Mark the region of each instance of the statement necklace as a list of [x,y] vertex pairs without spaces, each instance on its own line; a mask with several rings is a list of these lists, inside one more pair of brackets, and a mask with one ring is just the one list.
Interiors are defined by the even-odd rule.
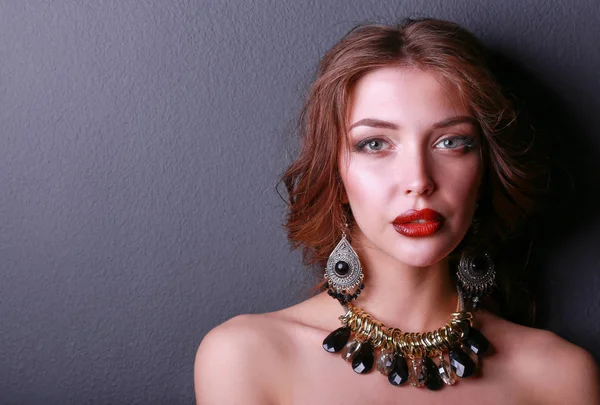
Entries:
[[327,352],[334,353],[341,352],[341,357],[352,364],[352,368],[356,373],[363,374],[370,372],[375,362],[377,370],[387,377],[391,385],[400,386],[408,381],[410,385],[417,387],[426,387],[431,390],[439,390],[445,385],[454,385],[459,378],[466,378],[473,375],[480,362],[480,357],[489,350],[489,342],[480,331],[473,327],[473,314],[464,309],[464,300],[462,290],[458,288],[457,312],[451,313],[451,318],[445,326],[429,332],[415,333],[405,332],[397,328],[389,328],[349,301],[342,304],[346,313],[340,317],[342,326],[328,335],[323,342],[323,347]]

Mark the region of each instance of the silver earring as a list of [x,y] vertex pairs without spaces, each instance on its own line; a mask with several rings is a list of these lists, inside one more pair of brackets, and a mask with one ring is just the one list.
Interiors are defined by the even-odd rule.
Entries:
[[[472,301],[473,309],[476,310],[483,296],[490,293],[494,289],[496,273],[494,263],[490,255],[486,252],[476,252],[467,248],[461,255],[458,265],[457,272],[457,276],[464,294],[465,298]],[[475,236],[479,231],[479,219],[473,218],[472,233]]]
[[345,228],[342,232],[342,237],[335,248],[329,256],[324,274],[325,282],[324,287],[328,290],[328,294],[339,301],[343,306],[353,300],[357,299],[364,287],[363,281],[364,277],[359,259],[357,254],[346,238],[347,223],[345,223]]
[[473,309],[477,309],[481,300],[482,296],[491,292],[495,284],[495,278],[496,274],[493,261],[488,253],[484,252],[477,254],[467,252],[463,252],[458,265],[457,276],[466,299],[472,299]]

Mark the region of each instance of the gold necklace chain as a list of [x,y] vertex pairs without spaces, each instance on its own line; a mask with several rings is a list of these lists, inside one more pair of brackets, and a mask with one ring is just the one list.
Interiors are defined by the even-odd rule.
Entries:
[[339,317],[343,325],[349,327],[356,337],[363,341],[370,340],[374,348],[380,348],[402,353],[411,359],[422,357],[426,355],[432,357],[442,354],[458,344],[465,338],[468,332],[467,326],[472,327],[473,316],[471,312],[463,311],[452,313],[450,321],[445,326],[429,332],[404,332],[397,328],[388,328],[382,323],[376,320],[369,314],[362,309],[349,303],[347,313]]

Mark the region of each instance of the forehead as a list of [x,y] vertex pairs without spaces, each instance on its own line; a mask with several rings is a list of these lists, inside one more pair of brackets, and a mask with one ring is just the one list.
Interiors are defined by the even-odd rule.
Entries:
[[451,83],[439,74],[414,68],[391,66],[376,69],[366,74],[354,85],[349,99],[348,118],[349,124],[368,117],[390,121],[402,126],[425,126],[455,115],[470,115],[469,110],[461,100],[457,86]]

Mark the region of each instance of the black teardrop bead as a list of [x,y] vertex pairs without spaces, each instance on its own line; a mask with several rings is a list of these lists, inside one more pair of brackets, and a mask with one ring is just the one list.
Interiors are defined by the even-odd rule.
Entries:
[[467,321],[462,321],[460,324],[461,329],[464,331],[465,337],[465,339],[468,335],[471,328],[470,323]]
[[352,366],[354,371],[360,374],[368,373],[372,368],[374,361],[374,350],[372,345],[369,341],[365,341],[362,345],[358,352],[354,357],[352,361]]
[[399,386],[407,382],[409,378],[408,364],[404,356],[400,355],[395,356],[394,364],[391,371],[388,375],[388,380],[392,385]]
[[426,378],[425,385],[428,389],[436,391],[440,389],[445,385],[439,374],[438,368],[432,359],[428,357],[424,357],[424,365],[426,369]]
[[328,352],[332,353],[339,352],[345,346],[349,339],[352,330],[348,327],[340,327],[331,333],[324,339],[323,344],[323,348]]
[[344,276],[347,275],[350,270],[349,264],[344,261],[339,261],[335,264],[334,269],[335,273],[340,276]]
[[489,341],[485,337],[477,328],[471,327],[467,336],[465,340],[465,345],[472,351],[479,356],[484,354],[488,351],[489,347]]
[[466,378],[472,375],[475,369],[475,364],[468,354],[464,352],[461,348],[455,347],[449,351],[450,364],[453,370],[457,376],[462,378]]

